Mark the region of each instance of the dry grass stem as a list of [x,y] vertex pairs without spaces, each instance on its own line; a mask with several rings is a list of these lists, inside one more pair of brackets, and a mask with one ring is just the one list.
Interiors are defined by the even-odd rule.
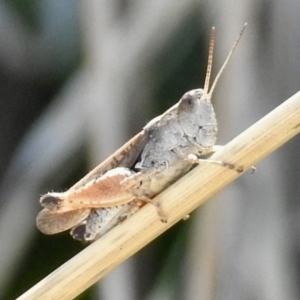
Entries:
[[224,149],[214,154],[213,159],[222,161],[234,166],[234,169],[209,163],[201,164],[157,197],[162,203],[162,207],[168,218],[168,224],[161,223],[154,207],[148,204],[136,214],[112,230],[96,242],[89,246],[41,281],[17,299],[73,299],[96,282],[111,270],[143,247],[194,210],[201,204],[238,177],[244,172],[299,133],[300,129],[300,91],[241,134],[226,145]]

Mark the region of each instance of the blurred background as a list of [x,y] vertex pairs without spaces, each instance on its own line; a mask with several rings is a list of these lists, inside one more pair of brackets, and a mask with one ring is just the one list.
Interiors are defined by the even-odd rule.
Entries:
[[[68,232],[52,236],[44,236],[36,229],[35,218],[40,209],[39,196],[49,191],[64,191],[141,129],[151,119],[170,107],[188,90],[203,87],[207,61],[208,43],[211,26],[217,27],[213,78],[219,69],[244,23],[248,21],[248,27],[214,94],[213,100],[219,124],[218,143],[225,144],[300,89],[300,2],[295,0],[235,1],[159,0],[145,1],[129,0],[91,1],[1,0],[0,5],[0,290],[0,299],[13,299],[20,295],[85,247],[71,238]],[[179,223],[76,299],[127,300],[192,300],[196,299],[249,300],[299,300],[300,274],[300,161],[299,157],[300,139],[296,137],[259,164],[254,175],[247,173],[193,213],[188,221]]]

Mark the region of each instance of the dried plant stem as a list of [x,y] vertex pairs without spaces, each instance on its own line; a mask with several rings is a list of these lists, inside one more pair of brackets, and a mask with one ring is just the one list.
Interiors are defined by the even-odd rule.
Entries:
[[201,204],[238,177],[245,171],[282,145],[287,141],[300,132],[300,91],[230,142],[224,148],[213,155],[212,159],[219,160],[233,165],[234,169],[209,163],[202,164],[190,172],[157,197],[162,203],[162,207],[168,218],[168,224],[161,223],[154,207],[148,204],[136,214],[112,230],[100,239],[85,249],[41,281],[17,299],[72,299],[96,282],[112,269],[131,256],[185,216],[190,213]]

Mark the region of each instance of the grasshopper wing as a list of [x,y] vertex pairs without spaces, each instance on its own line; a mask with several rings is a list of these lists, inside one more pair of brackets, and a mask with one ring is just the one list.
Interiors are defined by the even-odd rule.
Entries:
[[[95,193],[101,193],[101,184],[97,183],[103,175],[110,170],[120,167],[132,168],[140,155],[142,150],[148,139],[148,132],[143,130],[126,143],[112,155],[94,169],[64,193],[49,193],[41,197],[42,205],[46,207],[38,214],[36,222],[39,230],[46,234],[53,234],[67,230],[75,226],[87,218],[93,206],[102,207],[101,201],[95,199]],[[106,203],[104,207],[119,203],[124,203],[128,202],[132,199],[132,195],[130,195],[126,192],[121,191],[120,180],[122,179],[115,176],[114,180],[117,180],[117,185],[120,188],[119,195],[115,189],[115,201],[105,200]],[[64,197],[68,197],[68,201],[64,202]],[[75,196],[72,201],[72,195]],[[102,191],[104,186],[102,184]]]
[[127,142],[113,154],[100,164],[91,171],[79,181],[68,190],[68,192],[78,190],[84,187],[87,183],[95,180],[101,176],[109,170],[119,167],[123,167],[131,169],[140,155],[144,147],[148,140],[148,136],[149,134],[147,130],[143,130],[137,134]]
[[51,234],[55,234],[69,229],[75,226],[82,221],[87,218],[90,212],[90,209],[82,209],[72,210],[68,211],[64,210],[49,211],[48,209],[43,209],[38,215],[36,220],[36,224],[38,228],[42,233],[50,235]]
[[41,197],[40,202],[42,206],[50,210],[65,206],[71,209],[102,207],[107,207],[126,203],[134,198],[131,194],[122,189],[120,182],[127,176],[131,175],[131,169],[140,155],[141,152],[148,139],[148,132],[143,130],[125,144],[112,155],[90,172],[67,191],[63,193],[49,193]]

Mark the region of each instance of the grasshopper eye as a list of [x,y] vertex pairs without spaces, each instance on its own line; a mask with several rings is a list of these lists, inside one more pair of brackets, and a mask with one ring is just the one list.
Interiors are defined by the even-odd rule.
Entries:
[[195,102],[195,98],[190,95],[186,95],[188,96],[182,98],[179,104],[178,110],[180,111],[187,112],[193,112],[195,109],[196,104]]

